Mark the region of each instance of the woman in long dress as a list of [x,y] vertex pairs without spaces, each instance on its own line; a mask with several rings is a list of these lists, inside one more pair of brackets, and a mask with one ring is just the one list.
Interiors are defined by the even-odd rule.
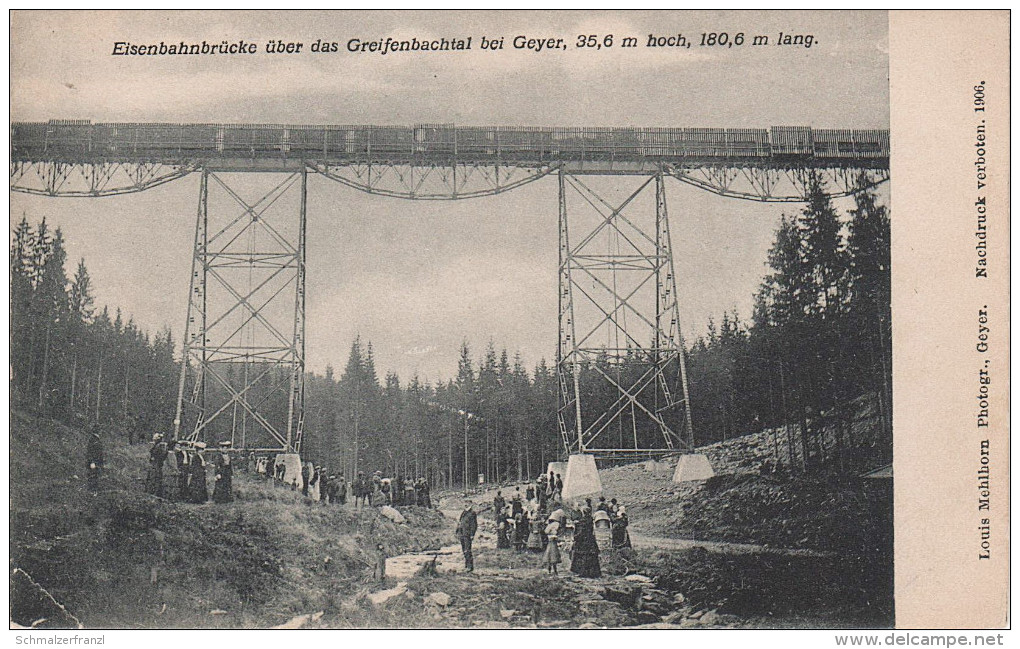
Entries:
[[497,514],[497,549],[511,549],[512,520],[508,516],[507,508],[503,507]]
[[513,536],[513,546],[516,551],[523,551],[530,531],[527,518],[523,513],[518,513],[513,516],[514,525]]
[[188,485],[190,498],[190,503],[201,504],[206,503],[208,499],[206,468],[206,462],[204,458],[203,452],[206,446],[204,442],[198,442],[194,444],[195,450],[190,462],[191,470],[191,478]]
[[544,555],[545,564],[549,573],[558,574],[558,565],[561,561],[561,555],[558,543],[559,523],[555,520],[550,518],[547,523],[544,532],[548,539],[548,543]]
[[530,521],[530,532],[527,543],[527,548],[531,553],[540,554],[544,550],[543,537],[544,525],[541,518],[536,515]]
[[571,571],[579,576],[592,578],[601,577],[601,571],[599,557],[599,551],[594,533],[592,514],[590,508],[585,508],[582,512],[581,519],[575,524],[573,549],[571,560]]
[[629,524],[629,519],[626,513],[625,507],[621,506],[618,508],[616,516],[613,521],[612,534],[612,547],[617,550],[632,547],[631,542],[627,528]]

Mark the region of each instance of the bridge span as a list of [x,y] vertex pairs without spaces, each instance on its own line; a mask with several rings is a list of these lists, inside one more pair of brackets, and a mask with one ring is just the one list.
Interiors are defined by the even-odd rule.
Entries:
[[575,175],[644,175],[661,171],[683,181],[723,195],[765,201],[801,201],[809,171],[823,175],[832,195],[847,195],[859,186],[861,171],[869,172],[869,182],[881,182],[888,174],[889,138],[888,130],[814,129],[806,127],[737,128],[461,127],[448,124],[422,124],[410,126],[226,124],[95,123],[85,120],[55,120],[11,125],[11,188],[16,191],[57,196],[98,196],[139,191],[203,169],[238,172],[293,172],[307,169],[363,191],[412,199],[459,199],[504,192],[559,170]]

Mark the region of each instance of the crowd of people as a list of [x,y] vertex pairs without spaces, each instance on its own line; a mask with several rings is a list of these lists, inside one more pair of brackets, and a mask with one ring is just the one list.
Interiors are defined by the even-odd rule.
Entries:
[[[614,498],[607,502],[605,497],[600,497],[597,505],[593,505],[591,498],[586,498],[584,503],[576,502],[569,508],[562,503],[563,482],[560,476],[551,472],[528,486],[522,495],[520,486],[516,487],[508,500],[500,490],[496,492],[492,506],[496,531],[496,550],[510,550],[541,555],[543,564],[549,573],[556,574],[565,553],[570,556],[570,570],[581,577],[601,577],[599,535],[604,535],[603,547],[620,550],[631,547],[627,509]],[[467,572],[473,571],[473,539],[477,526],[477,514],[472,503],[468,502],[459,520],[457,534],[461,544]],[[562,545],[569,540],[569,550],[561,551]],[[572,527],[572,535],[565,536]]]
[[[370,477],[359,471],[353,482],[348,482],[342,472],[333,473],[323,466],[308,462],[300,462],[296,454],[257,454],[253,451],[238,459],[230,441],[218,442],[216,451],[209,451],[207,442],[182,439],[167,440],[165,435],[158,433],[152,436],[145,482],[145,492],[158,497],[181,502],[200,504],[210,501],[209,472],[212,467],[212,501],[216,503],[233,502],[233,478],[235,463],[239,470],[299,490],[309,499],[327,504],[345,505],[351,496],[356,506],[407,506],[432,507],[430,488],[426,478],[408,479],[401,475],[391,479],[376,471]],[[104,450],[99,428],[94,423],[90,428],[85,451],[86,489],[94,495],[98,494],[105,465]]]
[[211,453],[212,457],[207,457],[208,446],[205,442],[180,439],[168,442],[163,435],[158,433],[153,436],[149,454],[148,469],[145,484],[145,491],[160,498],[198,504],[209,502],[210,497],[208,483],[209,466],[213,467],[213,481],[212,500],[216,503],[227,503],[233,500],[233,482],[234,460],[231,453],[231,441],[223,441],[218,444],[218,451]]
[[342,472],[333,473],[328,468],[309,462],[300,462],[299,469],[293,466],[288,474],[288,466],[281,455],[270,455],[258,457],[251,453],[247,463],[257,475],[289,486],[311,500],[328,504],[346,505],[349,498],[353,498],[354,507],[360,508],[367,506],[416,506],[431,508],[431,498],[428,482],[422,477],[416,480],[406,479],[401,475],[391,479],[383,476],[380,470],[367,477],[364,471],[359,471],[353,481],[348,481]]

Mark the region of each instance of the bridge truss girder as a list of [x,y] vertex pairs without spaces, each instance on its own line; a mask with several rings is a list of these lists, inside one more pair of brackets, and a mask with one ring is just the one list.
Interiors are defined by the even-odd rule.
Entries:
[[[646,176],[661,171],[684,182],[725,197],[764,202],[804,202],[812,173],[822,179],[830,197],[846,196],[889,180],[888,168],[864,168],[850,164],[845,166],[735,161],[724,163],[694,160],[659,163],[651,161],[578,161],[541,164],[510,160],[500,164],[453,159],[441,162],[408,160],[351,162],[334,164],[311,160],[288,159],[277,161],[240,159],[216,161],[216,169],[269,173],[306,171],[316,173],[347,186],[367,193],[414,200],[458,200],[493,195],[516,189],[563,169],[573,175]],[[156,162],[95,161],[86,162],[20,161],[10,164],[10,189],[17,192],[58,197],[98,197],[139,192],[180,178],[209,166],[205,161],[181,160]]]
[[161,162],[123,162],[117,161],[80,163],[36,161],[18,161],[10,163],[10,186],[13,191],[44,196],[81,197],[100,197],[140,192],[183,177],[199,169],[199,164],[184,161],[170,164]]

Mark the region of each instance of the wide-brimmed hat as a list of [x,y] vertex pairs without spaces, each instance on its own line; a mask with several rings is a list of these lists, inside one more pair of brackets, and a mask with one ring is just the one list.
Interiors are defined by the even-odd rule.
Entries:
[[229,440],[219,441],[219,446],[222,447],[231,447],[233,442]]
[[199,450],[203,450],[207,447],[207,443],[199,441],[193,443],[194,447]]

